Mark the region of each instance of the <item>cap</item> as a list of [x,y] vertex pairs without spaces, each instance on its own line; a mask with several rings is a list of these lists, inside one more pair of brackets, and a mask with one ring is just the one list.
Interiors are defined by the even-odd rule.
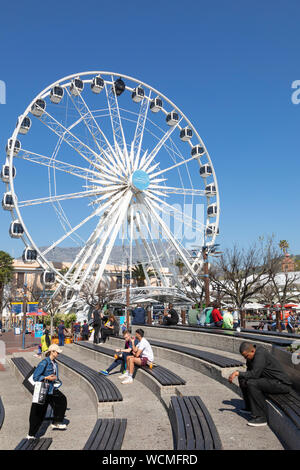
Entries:
[[48,347],[48,351],[55,351],[59,353],[62,353],[62,349],[56,344],[51,344],[49,348]]

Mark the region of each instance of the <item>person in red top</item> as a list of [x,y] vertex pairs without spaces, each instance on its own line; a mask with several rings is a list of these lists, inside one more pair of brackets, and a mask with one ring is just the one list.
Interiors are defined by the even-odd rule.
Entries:
[[219,305],[216,303],[213,305],[212,316],[214,323],[215,327],[221,328],[223,323],[223,318],[221,314],[219,309]]

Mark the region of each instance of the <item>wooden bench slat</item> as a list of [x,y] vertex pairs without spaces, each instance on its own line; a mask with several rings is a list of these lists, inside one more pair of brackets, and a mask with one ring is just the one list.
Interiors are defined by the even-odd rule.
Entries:
[[127,419],[98,419],[89,438],[88,439],[83,449],[84,450],[120,450],[121,448],[125,433],[127,423]]

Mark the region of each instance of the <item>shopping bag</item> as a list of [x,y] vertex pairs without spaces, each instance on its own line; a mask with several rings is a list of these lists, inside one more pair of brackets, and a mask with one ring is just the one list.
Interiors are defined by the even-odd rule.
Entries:
[[42,381],[40,382],[35,382],[33,396],[32,403],[41,404],[41,405],[45,404],[48,391],[49,387],[49,382],[47,381]]
[[27,390],[32,394],[33,394],[35,382],[33,380],[33,374],[36,368],[37,367],[33,367],[30,371],[25,377],[22,383]]

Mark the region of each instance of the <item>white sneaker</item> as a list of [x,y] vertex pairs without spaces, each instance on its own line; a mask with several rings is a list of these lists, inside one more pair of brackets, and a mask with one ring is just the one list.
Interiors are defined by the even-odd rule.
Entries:
[[123,373],[119,376],[117,377],[120,379],[124,379],[128,377],[129,375],[127,371]]
[[27,434],[26,439],[35,439],[35,437],[33,436],[28,435]]
[[58,423],[56,424],[51,424],[52,429],[56,429],[63,430],[67,429],[67,428],[66,424]]
[[123,384],[129,384],[133,382],[133,378],[129,376],[125,378],[126,379],[121,382]]

